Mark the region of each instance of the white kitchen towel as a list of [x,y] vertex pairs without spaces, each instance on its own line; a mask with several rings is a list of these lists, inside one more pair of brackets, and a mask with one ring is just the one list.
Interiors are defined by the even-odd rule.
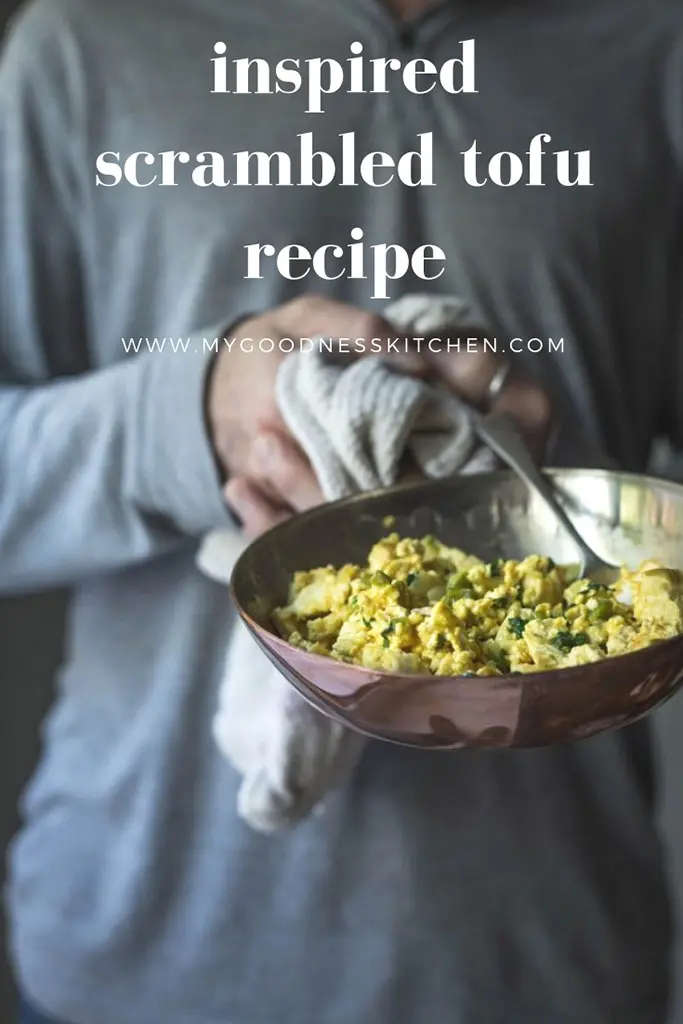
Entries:
[[[424,382],[397,372],[380,356],[369,356],[343,368],[333,363],[319,346],[310,351],[287,357],[277,379],[277,401],[285,423],[310,460],[327,501],[395,483],[402,457],[407,451],[423,475],[436,479],[460,472],[470,473],[493,468],[493,455],[478,447],[462,407]],[[243,777],[238,797],[238,814],[254,828],[267,833],[295,823],[321,807],[324,795],[347,779],[364,748],[366,739],[324,716],[302,698],[266,658],[242,623],[237,624],[229,644],[212,732],[219,749]],[[468,306],[457,298],[409,295],[387,307],[383,315],[403,335],[422,338],[443,337],[470,323]],[[245,546],[242,537],[230,531],[217,531],[204,538],[197,559],[199,568],[210,577],[227,584],[235,561]]]

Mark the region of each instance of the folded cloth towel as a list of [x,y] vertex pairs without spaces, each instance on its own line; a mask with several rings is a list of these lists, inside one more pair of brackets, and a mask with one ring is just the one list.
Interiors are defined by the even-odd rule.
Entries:
[[[407,451],[424,476],[436,478],[491,469],[494,461],[490,451],[478,448],[463,408],[422,381],[396,372],[383,357],[369,356],[342,369],[319,349],[290,356],[284,361],[277,379],[277,402],[286,425],[309,458],[327,501],[358,492],[395,483],[402,457]],[[238,814],[258,831],[273,832],[322,809],[321,799],[349,776],[367,740],[326,717],[306,702],[268,661],[244,626],[239,623],[229,645],[212,733],[221,752],[244,777],[238,796]],[[466,305],[457,298],[409,295],[387,307],[384,317],[405,336],[440,337],[468,322]],[[205,537],[198,555],[198,566],[207,576],[228,583],[234,562],[245,542],[231,531],[217,531]]]

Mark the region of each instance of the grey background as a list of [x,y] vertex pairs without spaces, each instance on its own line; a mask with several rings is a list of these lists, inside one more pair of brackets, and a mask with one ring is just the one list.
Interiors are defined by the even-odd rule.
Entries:
[[[3,851],[17,826],[17,798],[39,754],[40,725],[51,699],[54,667],[59,663],[66,598],[61,592],[0,602],[0,847]],[[678,696],[655,716],[664,789],[662,823],[682,923],[683,919],[683,696]],[[3,948],[0,943],[0,1022],[11,1024],[16,1006],[16,996]],[[683,479],[683,456],[677,457],[662,449],[657,452],[653,469]],[[683,1024],[683,943],[679,943],[677,970],[680,993],[669,1024]],[[7,18],[18,4],[18,0],[0,0],[0,33]]]

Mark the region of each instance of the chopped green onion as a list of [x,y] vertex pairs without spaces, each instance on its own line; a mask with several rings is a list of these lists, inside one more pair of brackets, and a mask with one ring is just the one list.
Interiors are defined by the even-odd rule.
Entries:
[[475,592],[472,584],[470,581],[466,571],[461,570],[449,576],[446,586],[446,596],[452,600],[458,600],[464,597],[475,597]]
[[507,627],[508,631],[512,633],[515,637],[520,638],[522,637],[526,626],[526,621],[519,617],[513,617],[508,620]]
[[378,570],[373,574],[371,582],[377,584],[381,585],[388,584],[392,582],[390,577],[385,573],[381,570]]
[[509,670],[509,666],[506,658],[502,651],[496,651],[490,654],[490,659],[502,673],[507,673]]
[[612,602],[606,598],[597,598],[597,607],[589,612],[589,620],[594,623],[599,621],[603,621],[610,618],[614,613],[614,608]]
[[551,641],[551,644],[563,653],[567,653],[575,647],[588,643],[588,636],[584,633],[573,634],[568,631],[559,631]]

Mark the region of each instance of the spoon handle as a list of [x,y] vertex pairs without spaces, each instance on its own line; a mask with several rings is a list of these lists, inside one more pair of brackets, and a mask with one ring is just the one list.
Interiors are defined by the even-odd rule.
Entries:
[[523,480],[532,491],[540,497],[552,513],[562,524],[579,548],[582,558],[581,576],[587,571],[588,567],[600,561],[581,536],[560,504],[551,485],[536,465],[526,445],[516,430],[511,420],[504,416],[483,416],[472,410],[471,419],[472,425],[482,441],[489,447]]

